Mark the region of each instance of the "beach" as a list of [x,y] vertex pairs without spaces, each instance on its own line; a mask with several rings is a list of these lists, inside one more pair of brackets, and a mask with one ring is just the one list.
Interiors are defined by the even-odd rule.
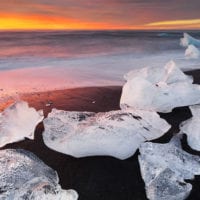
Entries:
[[[147,199],[145,193],[145,186],[140,174],[138,159],[138,150],[135,155],[128,159],[123,161],[110,157],[103,156],[82,158],[78,159],[54,151],[45,146],[43,142],[42,135],[44,128],[42,123],[40,123],[35,130],[35,139],[31,140],[27,139],[23,141],[7,145],[1,149],[14,148],[20,148],[28,150],[32,152],[36,155],[49,166],[58,172],[58,174],[62,188],[67,189],[73,188],[78,192],[80,200],[143,200]],[[28,102],[30,106],[32,106],[38,110],[43,108],[46,117],[53,107],[61,110],[76,111],[85,111],[102,112],[119,109],[119,103],[122,87],[120,86],[109,86],[107,87],[92,87],[69,89],[27,94],[21,94],[20,99]],[[179,130],[179,123],[191,117],[191,114],[188,107],[184,107],[180,108],[175,108],[172,113],[160,114],[160,116],[168,121],[173,127],[162,137],[154,141],[164,143],[169,141],[173,134],[177,133]],[[200,199],[199,185],[200,183],[200,178],[198,177],[193,181],[189,181],[194,184],[192,191],[188,199]],[[200,83],[200,70],[185,72],[189,75],[193,75],[195,83]],[[184,137],[182,143],[183,149],[193,154],[200,155],[200,154],[187,146],[186,137]],[[6,103],[12,103],[12,100]]]

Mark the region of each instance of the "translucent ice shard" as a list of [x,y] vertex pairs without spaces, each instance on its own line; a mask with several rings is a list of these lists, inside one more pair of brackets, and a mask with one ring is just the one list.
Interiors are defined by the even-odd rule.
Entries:
[[193,45],[189,45],[187,49],[185,51],[185,57],[188,59],[195,59],[199,58],[200,54],[199,50]]
[[170,112],[173,108],[178,107],[192,105],[200,103],[200,85],[192,84],[193,80],[190,77],[186,75],[177,67],[173,61],[167,63],[163,68],[159,67],[149,67],[138,70],[134,70],[125,75],[125,78],[127,81],[123,87],[120,103],[121,108],[125,109],[130,107],[134,109],[148,110],[160,112]]
[[44,117],[42,111],[37,111],[33,108],[29,107],[27,102],[22,101],[18,102],[17,102],[4,110],[0,115],[0,147],[4,146],[4,145],[22,140],[26,137],[32,139],[33,139],[34,135],[34,131],[37,124],[42,121]]
[[5,200],[66,200],[77,200],[78,196],[74,190],[65,190],[61,189],[60,185],[58,184],[59,180],[57,173],[52,169],[46,165],[33,154],[27,151],[23,150],[14,150],[8,149],[6,150],[1,150],[0,153],[0,199]]
[[200,46],[200,40],[197,39],[188,34],[189,33],[184,33],[183,36],[184,37],[180,39],[180,45],[184,47],[188,47],[189,45]]
[[82,112],[72,112],[53,109],[52,111],[44,121],[45,130],[43,134],[44,143],[50,148],[62,153],[78,157],[103,155],[112,156],[121,159],[125,159],[133,155],[142,142],[154,139],[160,137],[167,132],[170,126],[165,120],[161,119],[157,113],[148,111],[136,110],[131,109],[124,111],[119,110],[102,113]]
[[187,198],[192,188],[192,185],[183,181],[186,179],[193,179],[195,175],[200,175],[200,157],[198,156],[191,155],[181,149],[180,141],[178,137],[174,137],[169,143],[164,144],[160,144],[148,142],[141,145],[140,150],[139,160],[142,177],[145,183],[146,192],[148,199],[153,200],[182,200]]
[[194,105],[189,107],[192,113],[193,117],[181,123],[180,128],[181,132],[186,134],[187,136],[187,140],[189,145],[192,149],[200,151],[200,105]]

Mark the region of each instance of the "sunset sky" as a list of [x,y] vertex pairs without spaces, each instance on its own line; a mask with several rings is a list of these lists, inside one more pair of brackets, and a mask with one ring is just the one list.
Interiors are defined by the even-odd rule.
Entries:
[[15,29],[31,30],[38,29],[42,30],[47,29],[200,29],[200,0],[4,0],[0,1],[0,30]]

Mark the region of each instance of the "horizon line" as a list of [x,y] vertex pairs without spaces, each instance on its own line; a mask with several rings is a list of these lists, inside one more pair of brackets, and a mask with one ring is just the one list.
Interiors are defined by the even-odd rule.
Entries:
[[127,29],[114,29],[110,28],[112,29],[0,29],[0,32],[18,32],[22,31],[27,32],[39,31],[43,32],[47,31],[51,32],[50,31],[54,32],[52,31],[137,31],[135,32],[140,31],[147,31],[145,32],[152,31],[200,31],[200,28],[196,29],[129,29],[131,28]]

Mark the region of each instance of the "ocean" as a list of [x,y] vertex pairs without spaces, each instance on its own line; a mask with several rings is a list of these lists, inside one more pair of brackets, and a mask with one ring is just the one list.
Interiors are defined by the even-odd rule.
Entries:
[[[162,31],[148,31],[144,32],[136,31],[57,31],[41,32],[35,31],[33,32],[0,32],[0,97],[14,95],[20,93],[33,92],[69,88],[93,86],[122,85],[124,82],[123,75],[132,69],[151,66],[159,66],[161,67],[171,60],[174,60],[177,65],[184,70],[200,68],[200,59],[189,60],[184,57],[185,48],[180,46],[180,39],[183,35],[183,31],[172,31],[166,32]],[[200,38],[200,31],[187,32],[197,39]]]

